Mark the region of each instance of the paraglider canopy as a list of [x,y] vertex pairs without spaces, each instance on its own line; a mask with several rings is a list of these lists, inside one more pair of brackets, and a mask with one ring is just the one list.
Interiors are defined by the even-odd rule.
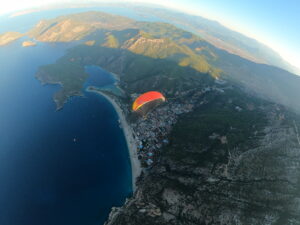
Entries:
[[[151,106],[155,107],[157,105],[161,102],[163,102],[165,101],[165,97],[159,92],[155,91],[149,91],[151,92],[147,92],[139,96],[134,102],[132,108],[133,111],[144,111],[144,113],[143,114],[149,111],[149,107],[152,108]],[[147,110],[146,111],[142,109],[147,108]],[[145,106],[148,105],[148,107]]]

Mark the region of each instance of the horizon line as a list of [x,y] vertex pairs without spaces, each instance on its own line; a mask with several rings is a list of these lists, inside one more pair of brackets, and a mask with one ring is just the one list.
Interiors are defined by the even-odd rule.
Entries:
[[[100,2],[100,1],[91,0],[91,1],[85,3],[81,3],[74,1],[74,3],[63,2],[59,3],[54,3],[42,5],[35,7],[31,7],[26,9],[22,9],[13,11],[3,14],[0,13],[0,16],[7,16],[11,18],[41,11],[45,11],[53,9],[76,8],[81,8],[85,7],[101,5],[106,4],[111,5],[120,4],[124,7],[127,5],[131,5],[138,4],[142,6],[151,7],[158,7],[169,10],[193,16],[201,17],[210,21],[215,22],[226,28],[230,30],[238,33],[248,38],[252,39],[265,46],[277,53],[281,58],[283,60],[291,66],[294,67],[298,71],[293,71],[296,75],[300,75],[300,67],[292,62],[282,55],[281,51],[272,46],[259,38],[253,36],[241,31],[234,27],[228,24],[220,22],[219,20],[206,15],[202,15],[200,12],[196,12],[189,10],[187,10],[176,7],[163,4],[146,2],[145,1],[129,0],[122,1],[120,0],[115,0],[109,1],[105,0]],[[277,48],[281,48],[278,45]]]

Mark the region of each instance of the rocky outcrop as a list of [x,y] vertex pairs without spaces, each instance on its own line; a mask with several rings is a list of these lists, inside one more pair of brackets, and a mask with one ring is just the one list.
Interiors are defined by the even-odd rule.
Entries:
[[36,43],[32,41],[24,41],[22,44],[23,48],[24,47],[36,46]]

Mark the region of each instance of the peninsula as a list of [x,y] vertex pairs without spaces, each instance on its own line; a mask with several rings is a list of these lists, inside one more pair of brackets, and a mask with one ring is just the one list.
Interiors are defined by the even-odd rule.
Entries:
[[[43,20],[25,34],[41,42],[68,42],[82,40],[83,46],[77,46],[60,59],[57,64],[53,64],[48,73],[55,71],[55,67],[68,62],[73,71],[79,69],[87,63],[98,65],[110,71],[120,75],[126,73],[124,79],[133,86],[129,81],[136,82],[145,75],[149,78],[163,73],[164,83],[171,82],[167,74],[173,77],[179,76],[183,79],[197,73],[203,78],[203,74],[207,74],[214,78],[226,77],[239,86],[245,88],[261,97],[284,105],[295,110],[299,110],[300,104],[294,97],[300,95],[299,87],[300,77],[279,68],[262,64],[258,64],[222,50],[212,45],[202,38],[190,32],[166,23],[156,22],[140,22],[125,17],[94,11],[58,17],[50,20]],[[70,80],[71,76],[73,81],[64,83],[75,83],[64,88],[62,92],[54,97],[60,108],[70,95],[78,95],[85,79],[79,74],[75,76],[68,73],[60,73],[60,80]],[[164,72],[158,69],[163,65],[167,65]],[[172,69],[173,64],[177,70]],[[145,68],[139,68],[142,64]],[[147,65],[143,62],[147,60]],[[282,87],[282,83],[287,84]]]
[[6,45],[20,38],[25,35],[18,32],[5,32],[7,33],[0,34],[0,46]]

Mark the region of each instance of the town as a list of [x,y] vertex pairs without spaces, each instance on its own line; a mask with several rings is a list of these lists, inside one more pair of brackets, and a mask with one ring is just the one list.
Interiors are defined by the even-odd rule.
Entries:
[[[210,87],[208,86],[201,89],[195,89],[182,92],[175,92],[175,98],[166,99],[168,100],[151,111],[144,117],[140,116],[137,120],[131,123],[131,127],[133,128],[133,135],[136,142],[138,157],[143,168],[151,168],[158,159],[161,148],[169,143],[168,135],[181,114],[190,112],[197,106],[208,103],[205,97],[207,93],[221,94],[225,92],[225,88],[217,87],[220,86],[220,81],[217,81],[215,86]],[[140,94],[132,94],[131,96],[132,102]],[[127,116],[131,112],[126,109]],[[224,81],[222,85],[226,82]]]

